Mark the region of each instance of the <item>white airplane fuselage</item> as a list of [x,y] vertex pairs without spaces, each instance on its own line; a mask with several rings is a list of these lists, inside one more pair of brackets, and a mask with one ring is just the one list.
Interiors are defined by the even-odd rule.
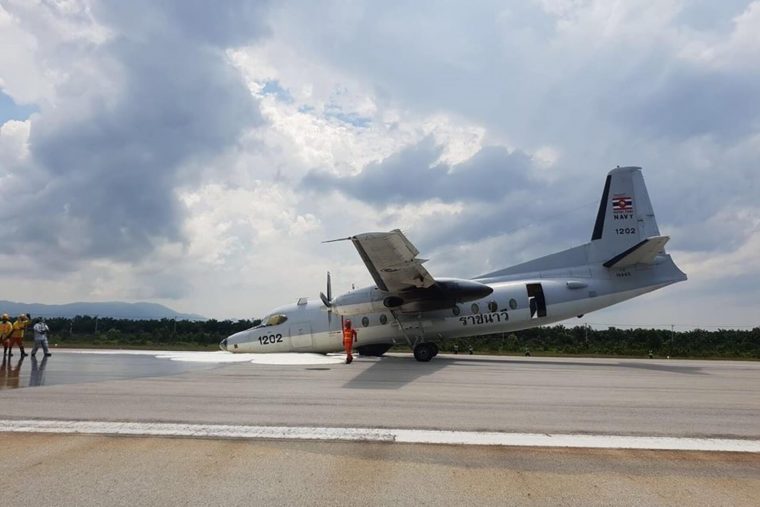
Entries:
[[[257,327],[237,333],[227,338],[223,348],[228,351],[243,353],[302,352],[330,353],[343,350],[341,327],[342,319],[350,319],[357,332],[356,348],[371,344],[414,343],[423,341],[453,339],[477,335],[511,332],[557,322],[585,314],[635,297],[673,283],[678,280],[654,279],[652,285],[638,286],[631,284],[627,287],[620,281],[632,276],[629,269],[610,275],[606,269],[587,269],[574,270],[574,276],[540,277],[517,280],[494,280],[486,283],[494,290],[488,297],[458,305],[449,309],[394,316],[390,310],[370,312],[330,312],[319,298],[302,299],[300,304],[287,305],[273,310],[270,314],[287,316],[287,320],[279,325]],[[545,312],[538,303],[531,309],[528,285],[540,286],[544,297]],[[371,286],[351,291],[345,295],[359,296],[368,302],[372,300],[372,294],[380,290]],[[668,257],[663,263],[673,262]]]
[[421,266],[424,261],[417,258],[417,250],[398,229],[387,233],[368,233],[347,238],[352,240],[377,285],[352,290],[333,299],[323,294],[320,298],[302,298],[295,304],[277,308],[264,318],[261,325],[232,335],[220,343],[221,349],[237,353],[309,352],[324,353],[343,351],[342,326],[344,319],[350,319],[358,335],[353,348],[370,355],[380,355],[394,343],[408,343],[419,361],[428,361],[439,352],[435,341],[516,331],[561,321],[595,311],[686,279],[663,247],[669,238],[660,235],[640,168],[626,167],[612,170],[607,176],[590,242],[556,253],[468,280],[434,278]]

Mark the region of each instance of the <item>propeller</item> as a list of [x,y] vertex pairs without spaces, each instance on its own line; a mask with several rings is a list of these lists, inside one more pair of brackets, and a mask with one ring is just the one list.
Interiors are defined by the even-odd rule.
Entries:
[[328,323],[331,323],[332,313],[332,308],[333,306],[332,299],[331,276],[328,270],[327,275],[326,290],[327,294],[320,292],[320,298],[328,310]]

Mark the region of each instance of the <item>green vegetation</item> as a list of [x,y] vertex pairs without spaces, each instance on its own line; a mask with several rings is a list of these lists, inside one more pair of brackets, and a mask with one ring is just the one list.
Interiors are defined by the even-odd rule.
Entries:
[[700,329],[678,332],[662,329],[621,329],[612,327],[606,330],[597,330],[583,326],[569,327],[558,325],[530,329],[517,332],[473,337],[466,339],[445,341],[441,350],[452,351],[458,346],[460,352],[466,352],[471,345],[475,352],[502,354],[523,354],[527,351],[534,355],[566,355],[643,357],[651,354],[655,357],[760,359],[760,327],[745,331],[725,329],[710,331]]
[[78,316],[72,319],[66,318],[51,318],[45,319],[50,329],[50,345],[59,347],[128,348],[181,350],[218,350],[218,344],[224,337],[259,324],[260,320],[219,321],[215,320],[197,321],[167,319],[155,320],[134,320]]
[[[471,345],[474,352],[500,354],[524,354],[526,350],[535,355],[587,355],[644,357],[651,353],[654,357],[731,358],[760,359],[760,327],[745,331],[724,329],[710,331],[697,329],[679,332],[661,329],[639,329],[627,330],[615,328],[597,330],[581,326],[569,327],[558,325],[537,328],[516,332],[445,341],[439,345],[443,351],[453,351],[456,345],[461,353],[466,353]],[[63,347],[132,348],[191,350],[216,350],[220,341],[226,336],[259,324],[260,320],[219,321],[215,320],[195,321],[164,319],[158,320],[132,320],[78,316],[73,319],[63,318],[50,318],[47,322],[51,330],[51,344]],[[399,346],[397,350],[407,350],[405,346]]]

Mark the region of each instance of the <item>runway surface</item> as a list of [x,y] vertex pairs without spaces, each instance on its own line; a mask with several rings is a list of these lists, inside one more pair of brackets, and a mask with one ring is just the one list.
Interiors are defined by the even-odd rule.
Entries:
[[16,506],[43,505],[106,505],[113,506],[168,505],[467,505],[599,506],[622,505],[756,506],[760,487],[760,456],[752,454],[646,451],[529,449],[493,447],[443,446],[368,443],[284,442],[148,438],[119,438],[45,435],[0,434],[0,444],[5,460],[3,505]]
[[[11,361],[0,377],[0,419],[7,419],[6,429],[25,420],[62,424],[131,423],[140,428],[185,426],[186,435],[203,436],[200,425],[216,431],[221,425],[256,432],[255,425],[272,432],[272,427],[341,430],[375,429],[380,436],[431,430],[471,435],[527,433],[544,437],[607,438],[718,439],[757,444],[760,436],[760,363],[752,362],[465,356],[439,356],[429,363],[418,363],[405,354],[378,359],[360,358],[351,365],[339,364],[336,357],[287,356],[287,366],[270,356],[263,365],[255,358],[218,353],[89,353],[58,351],[45,364]],[[4,471],[8,477],[10,505],[77,503],[82,505],[221,504],[351,504],[604,505],[755,505],[760,492],[760,453],[668,451],[314,441],[271,441],[245,438],[124,437],[0,432]],[[33,476],[38,487],[19,486]]]
[[[58,351],[47,363],[40,387],[0,391],[0,417],[11,419],[48,419],[265,425],[433,429],[541,433],[577,433],[683,437],[760,438],[760,362],[491,357],[487,356],[439,356],[429,363],[419,363],[404,355],[379,359],[361,358],[350,365],[325,363],[289,365],[251,364],[248,359],[222,353],[166,353],[165,357],[185,360],[157,359],[159,353],[89,354]],[[18,374],[21,383],[32,371],[31,362],[25,360]],[[246,362],[226,363],[213,362],[222,356]],[[209,362],[186,362],[194,357]],[[61,383],[49,385],[56,377]]]

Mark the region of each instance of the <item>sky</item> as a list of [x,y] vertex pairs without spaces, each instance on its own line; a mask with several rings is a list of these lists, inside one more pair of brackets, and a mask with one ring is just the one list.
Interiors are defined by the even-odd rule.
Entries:
[[2,299],[50,304],[77,301],[149,301],[214,318],[251,318],[324,289],[326,271],[331,271],[335,293],[372,282],[351,244],[321,242],[364,232],[401,228],[420,251],[432,276],[471,277],[589,241],[606,173],[617,165],[642,166],[662,234],[672,236],[667,249],[690,280],[567,323],[572,324],[693,328],[758,326],[760,313],[760,1],[665,0],[373,1],[200,1],[0,0],[0,190]]

